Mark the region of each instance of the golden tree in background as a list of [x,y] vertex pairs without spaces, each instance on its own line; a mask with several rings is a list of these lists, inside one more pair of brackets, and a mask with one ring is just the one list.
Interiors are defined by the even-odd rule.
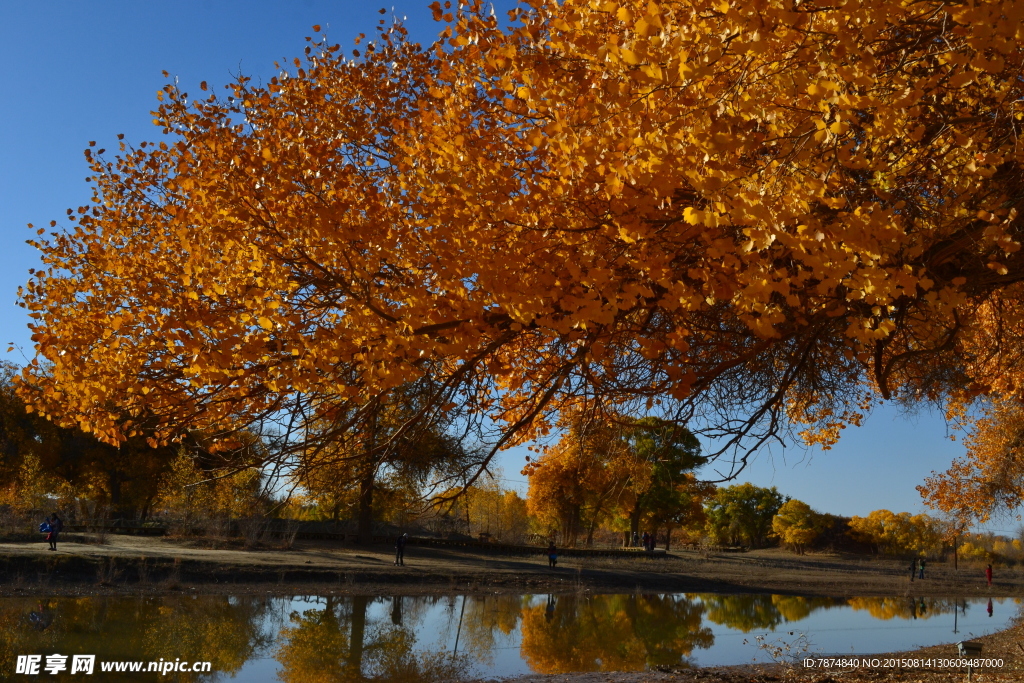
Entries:
[[829,445],[877,399],[964,401],[990,392],[1016,402],[1021,371],[1019,357],[1021,250],[1024,3],[1015,2],[819,2],[698,0],[532,0],[514,12],[508,29],[478,1],[453,12],[435,2],[435,16],[449,25],[427,50],[406,41],[402,26],[388,28],[351,58],[324,40],[312,38],[304,59],[262,87],[242,76],[221,95],[194,101],[170,84],[154,120],[167,136],[157,144],[123,145],[116,160],[87,150],[96,195],[61,230],[36,242],[45,264],[23,291],[39,356],[24,376],[23,393],[41,413],[120,442],[136,431],[141,414],[152,415],[160,442],[190,428],[238,428],[287,410],[313,421],[347,414],[332,432],[341,433],[402,384],[432,373],[438,385],[423,413],[444,408],[496,419],[502,430],[491,451],[547,432],[562,411],[584,400],[627,415],[654,410],[745,454],[797,424],[807,442]]
[[871,544],[879,551],[891,554],[910,554],[924,556],[941,551],[943,538],[948,531],[940,521],[924,514],[912,515],[906,512],[896,513],[884,509],[871,512],[867,517],[853,516],[849,523],[851,534],[855,539]]
[[779,509],[772,521],[772,531],[784,545],[791,547],[798,554],[803,554],[806,548],[814,542],[825,528],[826,521],[823,515],[816,512],[805,503],[794,498],[784,503]]

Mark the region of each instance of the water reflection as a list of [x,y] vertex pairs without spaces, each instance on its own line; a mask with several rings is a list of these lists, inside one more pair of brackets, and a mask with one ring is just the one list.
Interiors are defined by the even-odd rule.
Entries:
[[[16,655],[61,653],[97,655],[97,660],[210,660],[213,669],[229,676],[273,641],[272,635],[263,631],[270,602],[266,599],[239,600],[224,596],[213,596],[127,599],[92,597],[33,600],[0,599],[0,664],[0,676],[15,672]],[[170,672],[165,678],[170,681],[198,679]]]
[[582,597],[573,595],[549,596],[545,602],[526,606],[522,613],[522,656],[532,670],[541,673],[561,673],[573,671],[636,671],[659,665],[684,665],[693,648],[708,648],[714,640],[711,631],[701,625],[703,609],[700,603],[682,596],[629,594]]
[[708,620],[746,633],[756,630],[771,630],[786,622],[794,622],[805,618],[816,610],[847,605],[846,599],[776,595],[722,594],[706,594],[697,596],[705,606]]
[[847,603],[855,610],[865,610],[875,618],[881,620],[888,620],[896,618],[905,619],[926,619],[944,614],[951,614],[957,610],[958,600],[942,598],[915,598],[911,597],[897,598],[887,598],[875,597],[871,598],[850,598]]
[[365,681],[409,681],[413,683],[456,681],[466,678],[470,665],[469,657],[444,652],[415,653],[416,638],[412,630],[402,626],[402,605],[408,598],[392,598],[389,621],[368,619],[367,609],[372,599],[364,595],[349,598],[331,597],[323,598],[323,607],[289,614],[289,624],[280,630],[279,647],[273,656],[282,665],[277,677],[287,683],[335,683]]
[[[951,614],[953,632],[966,616],[967,602],[936,598],[829,598],[773,595],[669,594],[590,595],[588,594],[401,597],[317,596],[291,598],[206,596],[122,598],[1,599],[0,609],[0,679],[13,672],[18,654],[95,654],[98,661],[211,661],[214,675],[171,673],[160,679],[170,681],[227,680],[238,674],[246,680],[323,683],[408,681],[419,683],[462,680],[483,674],[505,674],[512,659],[524,671],[551,673],[598,671],[635,671],[662,666],[692,666],[696,653],[716,646],[716,635],[767,631],[828,615],[866,614],[876,620],[921,621]],[[995,628],[993,602],[977,601]],[[750,660],[749,653],[737,654],[734,664]],[[259,676],[253,667],[263,665]]]

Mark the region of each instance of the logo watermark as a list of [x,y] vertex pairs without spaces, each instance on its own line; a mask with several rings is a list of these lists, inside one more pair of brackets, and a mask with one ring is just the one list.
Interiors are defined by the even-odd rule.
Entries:
[[97,668],[101,672],[144,672],[165,675],[173,672],[196,673],[209,673],[212,669],[212,663],[208,661],[183,661],[179,658],[172,661],[163,659],[156,661],[125,661],[121,660],[107,661],[101,660],[97,666],[96,655],[67,655],[57,654],[45,655],[17,655],[15,673],[26,675],[55,674],[62,673],[93,675]]

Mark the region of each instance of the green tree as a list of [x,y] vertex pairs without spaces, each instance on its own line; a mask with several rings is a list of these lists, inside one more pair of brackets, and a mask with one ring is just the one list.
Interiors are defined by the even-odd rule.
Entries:
[[647,417],[636,421],[626,432],[626,441],[638,460],[649,464],[649,469],[642,485],[634,485],[635,496],[629,516],[628,537],[638,532],[643,521],[654,530],[664,527],[670,536],[671,529],[692,522],[699,514],[700,504],[709,491],[708,487],[698,484],[691,471],[708,461],[701,454],[700,442],[689,430],[653,417]]
[[750,483],[746,483],[717,489],[715,496],[705,505],[708,534],[715,542],[733,545],[744,544],[756,547],[762,547],[767,544],[771,532],[773,519],[788,498],[779,493],[775,487],[767,488],[758,487]]

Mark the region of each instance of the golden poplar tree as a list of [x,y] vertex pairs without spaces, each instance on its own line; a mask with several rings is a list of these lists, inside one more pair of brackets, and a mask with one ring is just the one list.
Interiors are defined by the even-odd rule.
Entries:
[[683,423],[699,412],[730,446],[746,435],[752,447],[796,424],[807,441],[828,445],[876,399],[966,399],[989,393],[1015,398],[1023,366],[1019,363],[1021,250],[1024,3],[999,0],[793,3],[788,0],[532,0],[514,11],[508,28],[482,4],[432,6],[445,31],[428,49],[407,42],[402,26],[390,27],[352,56],[316,37],[290,71],[261,86],[242,76],[221,97],[203,86],[200,100],[168,84],[154,120],[166,136],[156,144],[122,144],[116,157],[88,149],[95,196],[37,245],[45,263],[21,294],[30,312],[38,359],[26,372],[23,392],[44,414],[119,442],[133,433],[144,410],[158,421],[157,441],[171,439],[181,428],[239,427],[305,399],[312,410],[351,406],[356,414],[406,382],[434,372],[441,388],[434,402],[494,417],[503,428],[495,449],[547,431],[559,413],[585,398],[631,413],[655,407]]

